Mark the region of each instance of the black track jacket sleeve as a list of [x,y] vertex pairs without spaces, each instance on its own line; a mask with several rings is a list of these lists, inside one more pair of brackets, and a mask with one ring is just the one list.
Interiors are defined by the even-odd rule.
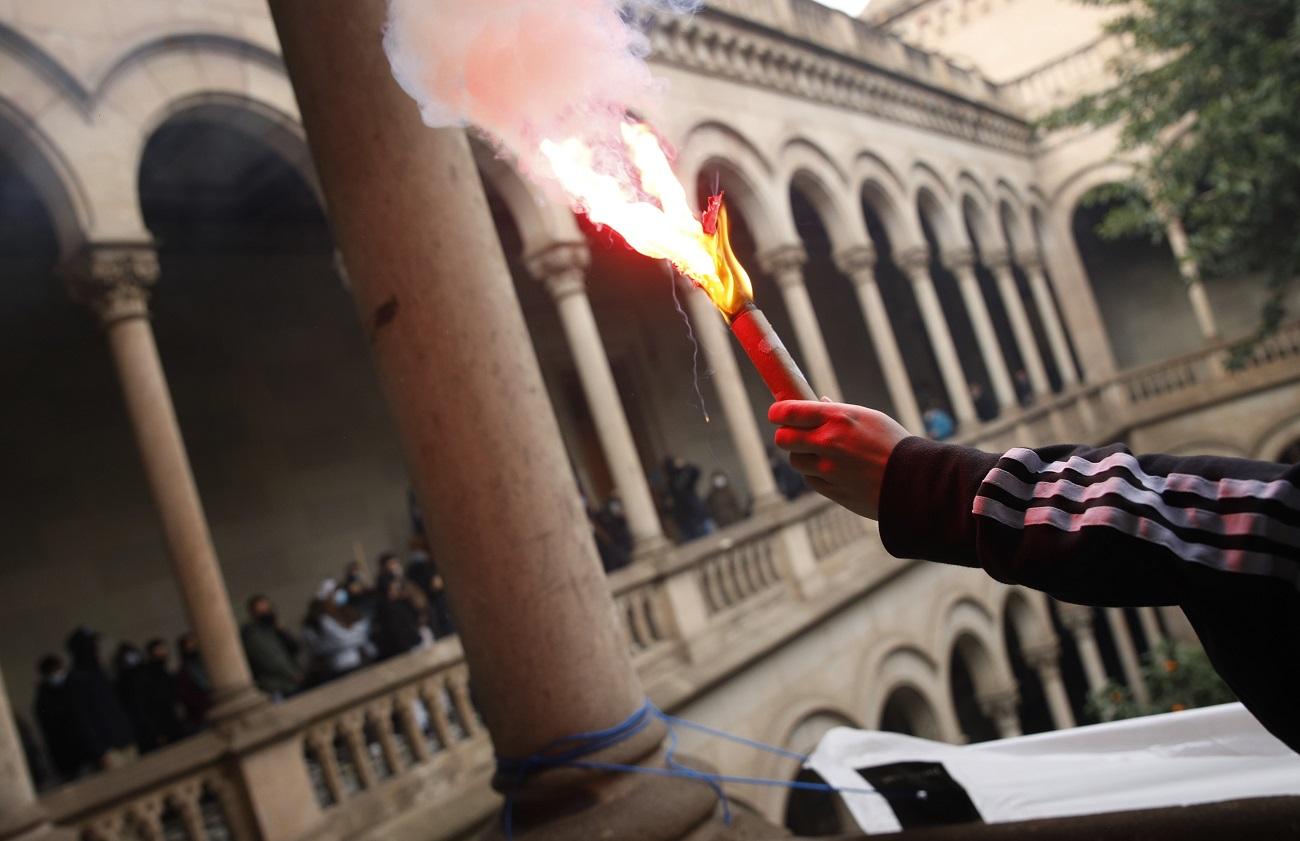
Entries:
[[1245,705],[1278,737],[1300,752],[1300,550],[1300,467],[1220,457],[1133,456],[1124,446],[1018,448],[998,455],[913,437],[900,442],[887,465],[880,501],[880,532],[886,549],[894,556],[981,567],[997,580],[1038,589],[1064,601],[1101,606],[1177,605],[1183,608],[1217,670]]

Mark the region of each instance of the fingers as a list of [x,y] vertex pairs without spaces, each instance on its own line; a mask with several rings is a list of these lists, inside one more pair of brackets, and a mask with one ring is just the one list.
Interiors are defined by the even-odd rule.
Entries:
[[782,401],[773,404],[769,410],[768,417],[770,422],[778,425],[803,429],[812,429],[818,427],[830,417],[832,404],[819,401]]
[[808,430],[786,426],[779,427],[774,436],[774,443],[779,449],[792,453],[800,453],[825,454],[829,452],[813,438],[815,433]]
[[806,477],[829,478],[831,465],[829,461],[816,454],[800,452],[796,452],[790,456],[791,467]]

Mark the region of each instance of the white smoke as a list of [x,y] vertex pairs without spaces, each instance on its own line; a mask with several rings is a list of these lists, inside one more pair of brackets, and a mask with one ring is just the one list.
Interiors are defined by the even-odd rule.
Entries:
[[477,126],[516,155],[524,171],[537,172],[537,145],[542,138],[581,138],[597,149],[611,149],[621,144],[618,125],[628,107],[640,104],[656,94],[658,86],[645,62],[646,40],[630,21],[638,12],[658,8],[680,12],[694,9],[699,0],[642,0],[630,4],[607,0],[389,0],[389,15],[383,42],[397,82],[419,105],[423,119],[429,126]]

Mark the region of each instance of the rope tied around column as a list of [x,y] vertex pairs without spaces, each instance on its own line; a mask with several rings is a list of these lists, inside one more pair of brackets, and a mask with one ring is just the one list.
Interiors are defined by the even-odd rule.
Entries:
[[[821,783],[722,774],[688,767],[675,759],[678,746],[678,726],[764,752],[799,761],[802,768],[808,761],[809,756],[666,714],[647,698],[636,711],[622,722],[609,728],[566,736],[556,740],[530,756],[519,758],[496,757],[497,773],[508,782],[502,814],[502,827],[507,841],[513,841],[513,808],[516,795],[529,778],[546,769],[564,767],[613,773],[623,773],[693,780],[706,784],[713,790],[722,807],[724,823],[729,826],[732,820],[730,803],[722,784],[766,786],[834,794],[846,793],[885,796],[878,788],[844,788]],[[669,734],[664,768],[588,760],[583,758],[621,743],[640,733],[655,720],[663,722]]]

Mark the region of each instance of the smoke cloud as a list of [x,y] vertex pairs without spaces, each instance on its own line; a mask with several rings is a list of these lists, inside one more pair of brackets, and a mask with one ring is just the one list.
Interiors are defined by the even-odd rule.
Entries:
[[621,147],[619,124],[627,107],[645,102],[660,90],[645,61],[648,44],[630,20],[647,9],[693,10],[699,0],[644,0],[630,4],[609,0],[390,0],[384,43],[397,82],[418,103],[424,122],[431,126],[476,126],[517,156],[523,170],[546,173],[536,154],[540,139],[580,138],[599,151]]

